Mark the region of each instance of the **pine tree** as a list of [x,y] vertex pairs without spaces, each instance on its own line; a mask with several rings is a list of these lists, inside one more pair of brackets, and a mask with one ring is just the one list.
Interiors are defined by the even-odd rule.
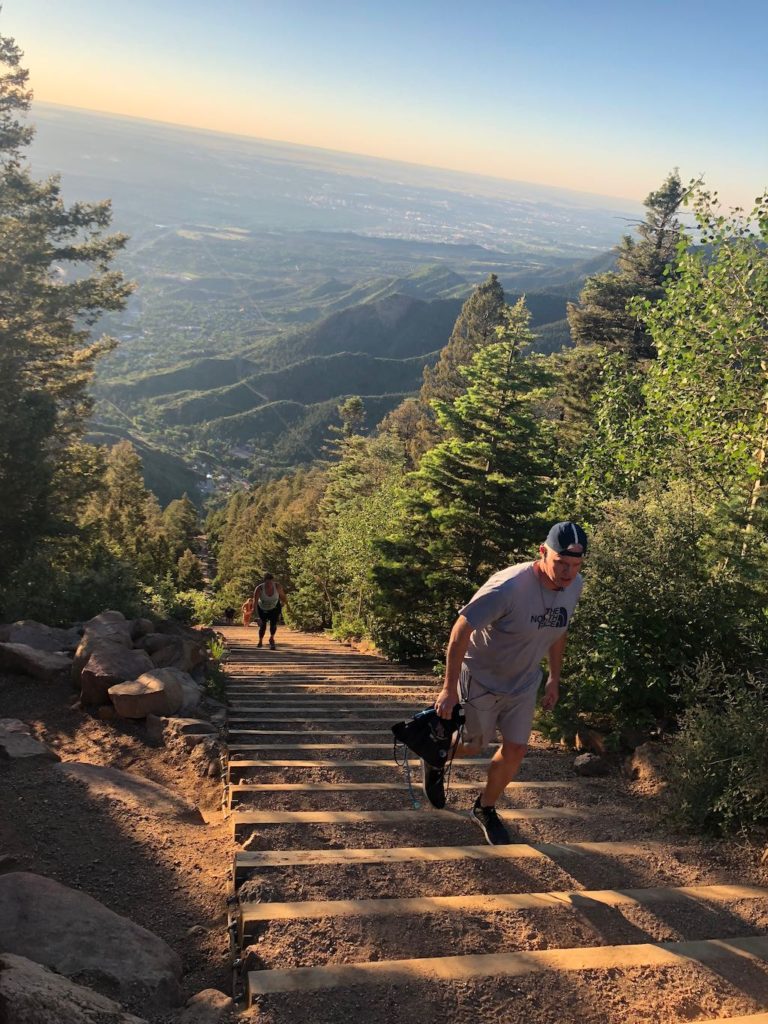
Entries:
[[513,308],[507,307],[495,343],[479,350],[462,373],[467,390],[451,403],[435,402],[437,418],[445,438],[423,456],[419,470],[409,476],[401,498],[399,535],[385,538],[379,546],[383,557],[373,571],[380,590],[378,639],[396,654],[438,652],[458,608],[488,574],[524,554],[540,536],[550,488],[551,427],[540,415],[541,392],[552,381],[540,358],[525,353],[533,338],[528,326],[530,317],[522,298]]
[[616,248],[617,269],[588,279],[581,292],[578,304],[569,304],[568,317],[572,338],[576,346],[596,345],[611,350],[620,349],[633,361],[655,357],[653,341],[636,312],[628,308],[629,301],[639,296],[654,303],[662,297],[667,268],[674,261],[680,236],[680,224],[676,215],[691,189],[683,187],[677,171],[670,174],[659,189],[649,194],[644,203],[647,209],[644,221],[637,226],[638,241],[627,233]]
[[199,530],[197,509],[186,493],[181,498],[171,501],[162,514],[164,528],[170,545],[175,558],[179,558],[185,549],[193,547]]
[[495,274],[490,274],[486,280],[475,289],[463,305],[447,344],[443,349],[435,367],[425,367],[420,395],[422,402],[427,403],[433,400],[451,401],[464,391],[466,384],[459,368],[468,365],[477,350],[497,340],[496,330],[503,323],[505,304],[504,290]]
[[0,36],[0,250],[3,254],[0,282],[0,452],[0,582],[8,580],[39,539],[73,532],[78,506],[91,483],[83,471],[90,459],[81,452],[80,441],[92,403],[87,391],[96,358],[112,345],[109,340],[92,341],[91,330],[102,311],[121,309],[130,290],[120,274],[109,270],[110,262],[126,241],[123,235],[105,235],[111,216],[109,203],[63,205],[59,180],[34,181],[23,156],[33,131],[22,122],[31,101],[27,72],[21,65],[21,52],[12,39]]

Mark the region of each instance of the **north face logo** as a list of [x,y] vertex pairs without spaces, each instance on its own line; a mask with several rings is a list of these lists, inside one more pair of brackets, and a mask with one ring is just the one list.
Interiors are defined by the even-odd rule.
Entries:
[[568,619],[568,613],[565,607],[550,608],[544,614],[531,616],[531,622],[536,622],[539,629],[544,628],[563,628],[567,627]]

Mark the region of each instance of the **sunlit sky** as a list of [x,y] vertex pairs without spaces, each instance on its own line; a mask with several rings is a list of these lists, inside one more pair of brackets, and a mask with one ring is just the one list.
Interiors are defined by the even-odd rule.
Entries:
[[1,0],[0,31],[22,46],[36,98],[49,102],[617,196],[642,198],[677,165],[684,179],[702,174],[726,202],[746,205],[768,185],[768,66],[768,4],[761,0],[539,0],[484,0],[205,0]]

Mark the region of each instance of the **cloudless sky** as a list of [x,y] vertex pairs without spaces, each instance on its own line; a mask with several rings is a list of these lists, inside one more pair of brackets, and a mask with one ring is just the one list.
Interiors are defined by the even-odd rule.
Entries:
[[24,51],[36,97],[44,101],[612,195],[641,199],[677,165],[684,179],[701,174],[726,202],[746,205],[768,186],[768,4],[763,0],[539,0],[484,0],[138,0],[3,0],[0,33],[13,36]]

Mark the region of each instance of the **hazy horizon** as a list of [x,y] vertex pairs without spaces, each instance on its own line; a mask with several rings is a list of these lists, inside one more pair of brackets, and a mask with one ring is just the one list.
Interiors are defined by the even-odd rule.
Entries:
[[0,22],[22,49],[38,101],[254,138],[610,197],[643,199],[676,166],[684,181],[702,175],[727,205],[749,205],[768,183],[768,133],[762,130],[768,98],[768,71],[760,42],[768,33],[768,8],[757,0],[733,0],[726,11],[712,0],[629,0],[620,6],[607,0],[553,0],[543,7],[521,1],[491,0],[480,10],[459,2],[393,0],[385,6],[341,0],[320,5],[304,0],[283,0],[279,3],[227,0],[215,12],[201,0],[137,1],[119,11],[96,0],[4,0]]

